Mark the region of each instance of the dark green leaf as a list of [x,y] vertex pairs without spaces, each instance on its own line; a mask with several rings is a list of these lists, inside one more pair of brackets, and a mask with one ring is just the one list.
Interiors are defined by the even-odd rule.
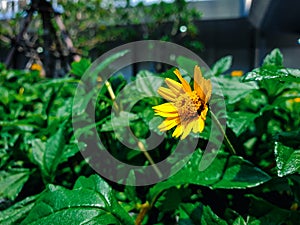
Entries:
[[13,200],[17,197],[19,193],[22,189],[24,184],[25,184],[29,177],[30,173],[29,169],[20,169],[20,170],[0,171],[0,197],[1,199],[6,198]]
[[247,195],[247,197],[251,200],[250,207],[250,214],[258,219],[262,225],[266,224],[270,225],[289,224],[298,224],[300,219],[300,213],[298,212],[280,208],[264,200],[253,195]]
[[43,158],[43,163],[44,167],[49,175],[52,176],[55,172],[57,168],[57,167],[61,161],[61,159],[65,145],[65,129],[66,123],[64,122],[59,128],[57,132],[47,140],[45,148],[45,150]]
[[210,224],[219,225],[227,225],[227,222],[221,219],[213,212],[209,206],[205,206],[200,203],[193,204],[189,203],[185,203],[180,205],[179,212],[179,225],[199,225],[197,224],[206,225],[212,225]]
[[64,122],[59,128],[57,132],[52,136],[48,139],[46,143],[43,142],[39,139],[35,139],[31,141],[32,149],[32,156],[33,162],[39,166],[41,170],[43,175],[46,179],[48,181],[50,181],[54,179],[55,174],[57,167],[61,162],[65,160],[63,156],[67,153],[64,153],[65,143],[66,142],[65,137],[65,130],[66,122]]
[[106,225],[111,224],[122,225],[124,224],[129,225],[133,225],[134,223],[132,219],[129,215],[118,203],[113,194],[111,187],[97,175],[94,175],[88,178],[80,177],[74,186],[73,190],[69,190],[62,187],[51,185],[49,185],[47,190],[38,199],[34,207],[29,214],[21,224],[22,225],[38,225],[43,224],[47,225],[76,224],[97,224]]
[[227,123],[228,127],[230,127],[237,136],[238,136],[248,129],[253,123],[254,119],[260,115],[258,114],[247,112],[241,111],[239,112],[235,112],[227,113]]
[[3,211],[0,211],[0,224],[3,225],[19,224],[20,221],[26,217],[31,209],[33,208],[35,200],[36,200],[38,196],[31,196],[33,197],[28,197],[21,201],[15,204],[9,208]]
[[151,199],[155,196],[162,191],[175,186],[185,184],[192,184],[206,186],[213,188],[222,188],[231,189],[238,188],[236,189],[247,188],[257,186],[269,180],[270,180],[270,176],[249,162],[238,156],[231,156],[227,153],[223,152],[219,152],[213,160],[211,164],[203,171],[200,171],[199,166],[203,164],[203,162],[209,161],[209,160],[216,155],[213,153],[209,154],[204,157],[202,162],[202,154],[199,149],[195,152],[194,152],[191,158],[181,170],[167,180],[163,182],[157,184],[151,188],[150,193],[150,197]]
[[279,142],[275,142],[275,149],[274,149],[276,160],[277,168],[277,172],[280,177],[295,173],[300,173],[300,150],[295,150],[292,148],[285,146],[281,143]]

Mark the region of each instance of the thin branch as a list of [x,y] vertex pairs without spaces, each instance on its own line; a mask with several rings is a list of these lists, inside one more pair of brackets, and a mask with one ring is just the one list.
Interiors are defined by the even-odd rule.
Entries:
[[230,152],[232,154],[236,155],[236,152],[227,135],[226,134],[226,133],[218,119],[212,111],[210,111],[211,113],[212,118],[216,123],[219,129],[222,133],[224,136],[225,141]]
[[[150,155],[147,151],[143,143],[140,141],[134,135],[134,138],[137,143],[138,147],[140,150],[144,155],[150,163],[150,164],[153,168],[158,177],[160,178],[163,176],[161,172],[155,163]],[[113,102],[113,106],[116,112],[119,113],[120,108],[116,102],[115,101],[116,98],[113,90],[109,81],[105,81],[105,85],[107,88],[110,96]]]

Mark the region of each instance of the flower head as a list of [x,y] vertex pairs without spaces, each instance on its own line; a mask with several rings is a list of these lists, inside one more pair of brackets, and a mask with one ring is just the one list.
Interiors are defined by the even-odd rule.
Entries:
[[207,104],[211,96],[212,88],[211,81],[204,78],[203,77],[199,66],[195,66],[194,71],[194,91],[191,87],[187,81],[183,78],[178,69],[174,71],[175,74],[178,78],[181,83],[168,78],[164,79],[168,87],[169,88],[161,87],[158,89],[158,93],[165,99],[170,102],[153,107],[156,114],[167,118],[157,127],[162,131],[166,131],[171,129],[176,126],[172,136],[178,138],[180,135],[182,139],[186,138],[188,134],[192,131],[195,133],[202,132],[204,128],[208,108]]

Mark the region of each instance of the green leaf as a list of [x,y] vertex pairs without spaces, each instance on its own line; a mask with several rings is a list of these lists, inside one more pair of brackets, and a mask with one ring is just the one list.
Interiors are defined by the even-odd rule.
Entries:
[[247,225],[246,221],[242,218],[244,217],[239,216],[233,223],[232,225]]
[[217,61],[213,66],[211,70],[212,75],[214,76],[218,76],[225,73],[225,72],[231,68],[232,62],[232,56],[226,56],[222,58]]
[[161,87],[164,81],[163,79],[159,77],[148,71],[140,71],[137,75],[137,77],[135,81],[136,83],[137,91],[138,91],[140,95],[138,96],[142,97],[141,96],[145,97],[158,96],[157,91],[159,87]]
[[193,75],[194,73],[194,68],[197,64],[198,65],[197,61],[195,61],[186,57],[182,56],[178,56],[176,59],[176,61],[181,69],[186,70],[188,74]]
[[33,131],[33,130],[38,128],[37,126],[32,124],[28,123],[30,121],[24,120],[18,120],[14,121],[0,121],[0,127],[3,126],[1,127],[6,127],[10,129],[14,129],[16,128],[21,131],[29,131],[27,132]]
[[191,195],[191,191],[188,189],[181,188],[177,188],[173,187],[165,191],[161,197],[156,201],[155,206],[155,207],[159,209],[160,212],[165,212],[172,211],[178,208],[178,206],[182,201],[183,199],[188,197]]
[[0,97],[1,95],[0,102],[1,102],[5,105],[7,105],[9,103],[10,99],[9,95],[10,96],[9,90],[7,88],[3,87],[0,86]]
[[35,205],[26,218],[22,221],[21,225],[37,225],[42,224],[46,225],[77,224],[97,224],[106,225],[110,224],[121,225],[125,224],[128,225],[133,225],[134,223],[132,219],[126,211],[120,206],[115,198],[111,187],[102,179],[98,175],[93,175],[88,178],[80,177],[75,184],[73,189],[69,190],[59,186],[49,185],[47,189],[37,200]]
[[226,221],[221,219],[213,212],[209,206],[205,206],[200,203],[190,204],[192,203],[184,203],[180,205],[179,210],[179,225],[199,225],[197,224],[206,225],[212,225],[210,224],[219,225],[227,225]]
[[129,127],[129,122],[132,121],[136,120],[139,118],[138,115],[131,113],[123,111],[121,111],[119,115],[112,115],[112,117],[111,121],[106,121],[108,122],[104,123],[101,129],[101,131],[112,131],[115,129],[120,128]]
[[284,145],[283,144],[279,142],[275,142],[275,146],[274,150],[276,159],[277,169],[278,176],[282,177],[291,174],[296,173],[300,173],[300,150],[294,150],[294,149]]
[[25,218],[33,207],[35,203],[34,203],[38,196],[30,196],[32,197],[28,197],[23,200],[19,202],[18,202],[4,211],[0,211],[0,224],[3,225],[19,224],[21,220]]
[[260,115],[254,113],[239,111],[241,112],[231,112],[227,113],[227,123],[228,127],[230,127],[237,136],[238,136],[248,129],[253,123],[253,121]]
[[35,139],[31,141],[32,149],[32,158],[34,163],[38,165],[41,170],[44,177],[47,181],[48,182],[52,181],[54,179],[56,170],[59,164],[64,160],[65,160],[65,157],[63,157],[66,153],[64,152],[66,139],[65,141],[65,130],[66,122],[64,122],[59,128],[57,132],[52,136],[48,139],[46,143],[43,142],[39,139]]
[[17,169],[19,170],[1,171],[0,172],[0,199],[7,198],[11,200],[14,200],[18,195],[22,189],[24,184],[26,183],[28,179],[30,174],[30,170],[28,169]]
[[218,77],[217,80],[220,86],[224,96],[225,96],[228,103],[231,104],[232,104],[239,101],[249,94],[250,93],[258,88],[257,84],[254,82],[243,83],[239,81],[239,78],[231,77],[232,78]]
[[114,61],[121,57],[122,57],[128,53],[130,51],[128,50],[124,50],[122,51],[121,51],[110,56],[104,60],[98,65],[96,67],[92,72],[92,77],[97,77],[100,72],[102,71]]
[[235,219],[232,225],[261,225],[261,222],[260,221],[255,219],[253,220],[252,221],[250,217],[250,220],[248,216],[247,221],[244,220],[242,216],[239,216],[239,217]]
[[47,140],[45,148],[46,148],[45,151],[44,155],[43,160],[44,167],[50,176],[54,174],[61,160],[61,159],[65,145],[65,130],[66,122],[64,122],[59,128],[57,132]]
[[285,209],[280,208],[268,202],[261,198],[257,197],[253,195],[247,195],[251,202],[250,203],[249,214],[250,214],[258,219],[262,225],[266,224],[270,225],[289,224],[298,224],[300,219],[300,215],[299,211],[293,211]]
[[[270,180],[270,176],[258,168],[248,161],[245,160],[241,157],[227,154],[229,153],[221,152],[208,154],[202,159],[202,152],[198,149],[193,154],[191,158],[182,169],[168,179],[153,186],[150,190],[150,199],[152,199],[161,192],[167,189],[178,185],[189,184],[207,186],[211,188],[240,189],[254,187]],[[200,171],[199,167],[201,160],[207,161],[211,159],[211,157],[215,157],[212,162],[204,171]]]
[[271,52],[271,53],[266,56],[263,62],[263,66],[271,66],[269,65],[276,66],[283,66],[283,56],[279,49],[277,48],[275,49]]
[[80,77],[85,73],[90,66],[91,65],[91,61],[92,60],[83,58],[78,62],[72,62],[71,66],[71,70],[70,73]]
[[299,82],[300,80],[300,70],[298,69],[284,68],[280,68],[272,66],[263,67],[257,68],[248,73],[243,77],[243,81],[245,82],[252,81],[274,80],[290,82]]

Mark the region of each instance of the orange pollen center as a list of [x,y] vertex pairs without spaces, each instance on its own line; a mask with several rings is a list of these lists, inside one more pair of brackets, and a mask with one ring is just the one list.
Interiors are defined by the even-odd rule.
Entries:
[[183,94],[179,96],[174,103],[174,104],[177,109],[180,116],[183,120],[187,119],[200,115],[202,110],[201,109],[204,105],[201,101],[199,97],[197,95],[195,91],[192,92]]

